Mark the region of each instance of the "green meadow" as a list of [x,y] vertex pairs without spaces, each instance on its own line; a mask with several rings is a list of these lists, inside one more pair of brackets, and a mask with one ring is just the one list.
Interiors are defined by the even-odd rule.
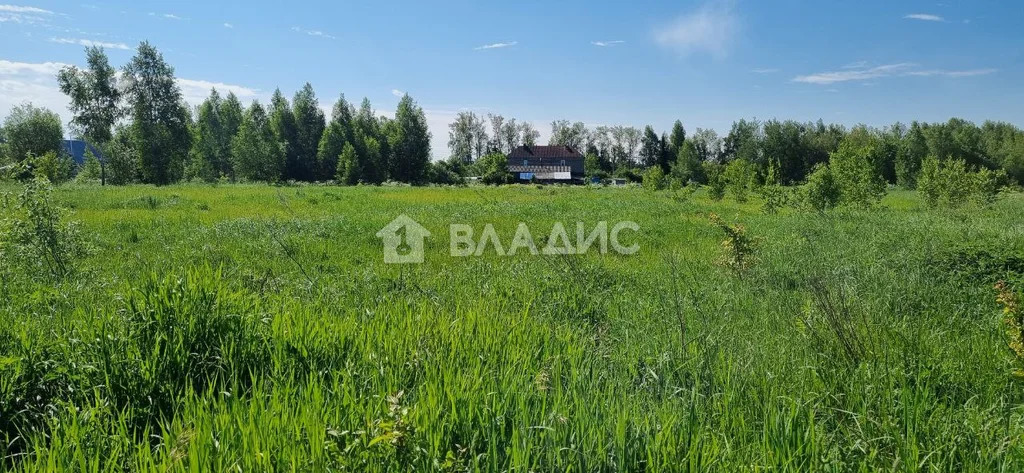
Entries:
[[[76,245],[84,250],[59,277],[3,253],[0,277],[0,471],[563,471],[1024,471],[1024,393],[993,286],[1002,279],[1018,286],[1024,277],[1024,194],[1007,193],[986,209],[929,210],[914,192],[893,191],[873,210],[765,213],[760,202],[713,201],[703,192],[647,191],[639,188],[483,187],[454,188],[202,185],[104,187],[67,185],[56,189],[50,201],[68,210],[64,222],[78,222]],[[635,221],[641,230],[622,232],[623,243],[640,245],[637,254],[535,255],[451,257],[447,226],[463,222],[479,231],[492,223],[506,248],[522,221],[542,248],[554,223],[592,228],[600,222]],[[376,232],[402,213],[429,229],[424,264],[386,265]],[[751,247],[743,269],[728,265],[732,248],[711,215],[739,228]],[[0,220],[14,216],[19,186],[4,184]]]

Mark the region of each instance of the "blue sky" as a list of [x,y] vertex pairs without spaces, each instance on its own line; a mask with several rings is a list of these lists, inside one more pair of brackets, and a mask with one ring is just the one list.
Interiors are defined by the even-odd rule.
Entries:
[[83,64],[83,44],[104,43],[114,65],[123,65],[139,40],[149,39],[174,66],[188,101],[199,102],[211,85],[235,91],[244,101],[263,100],[278,86],[289,96],[307,80],[313,84],[323,107],[328,108],[342,91],[353,102],[367,96],[379,112],[391,114],[401,93],[408,92],[425,108],[433,135],[434,157],[447,157],[447,124],[462,109],[532,121],[546,139],[552,119],[568,119],[593,125],[650,125],[666,131],[678,117],[692,133],[696,126],[726,132],[732,121],[744,117],[793,119],[876,125],[909,120],[943,121],[953,116],[979,121],[994,119],[1024,125],[1024,3],[1017,1],[782,1],[722,0],[661,2],[581,1],[548,2],[410,1],[203,1],[70,1],[18,0],[0,7],[0,117],[13,105],[28,100],[68,115],[52,75],[63,64]]

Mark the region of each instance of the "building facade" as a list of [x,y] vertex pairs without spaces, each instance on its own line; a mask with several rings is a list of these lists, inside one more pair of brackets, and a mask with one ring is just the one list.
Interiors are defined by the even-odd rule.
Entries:
[[565,146],[519,146],[508,155],[508,170],[518,182],[530,182],[580,184],[584,183],[584,156],[575,149]]

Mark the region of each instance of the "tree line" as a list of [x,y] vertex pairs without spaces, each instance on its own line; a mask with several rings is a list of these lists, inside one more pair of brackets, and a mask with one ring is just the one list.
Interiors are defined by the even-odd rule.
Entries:
[[[162,185],[185,180],[232,180],[269,182],[290,181],[338,181],[348,184],[396,181],[417,184],[426,182],[430,156],[430,136],[423,111],[408,94],[400,100],[394,117],[376,116],[368,99],[357,109],[342,96],[336,101],[329,121],[325,116],[311,85],[307,83],[290,101],[277,89],[266,107],[255,100],[246,108],[232,92],[223,98],[215,89],[194,111],[186,104],[174,76],[174,70],[148,41],[140,44],[135,55],[117,74],[101,47],[86,48],[87,65],[83,70],[71,65],[61,70],[57,77],[60,88],[69,98],[73,133],[103,152],[102,163],[93,155],[81,171],[116,184],[143,183]],[[9,163],[29,162],[57,180],[68,177],[71,168],[61,146],[63,132],[59,117],[53,112],[26,104],[15,108],[3,123],[4,157]]]
[[[395,182],[457,184],[473,174],[488,183],[509,182],[505,156],[520,145],[536,145],[541,136],[531,123],[493,114],[460,113],[449,126],[449,160],[430,162],[430,137],[424,112],[407,94],[401,100],[393,117],[377,116],[367,99],[357,107],[340,95],[328,119],[308,83],[289,100],[277,89],[266,106],[255,100],[246,108],[232,92],[223,97],[216,89],[194,110],[185,103],[171,67],[154,47],[144,41],[118,75],[101,47],[86,48],[86,68],[66,67],[57,76],[59,87],[69,98],[73,133],[103,152],[104,160],[89,159],[78,176],[103,179],[114,184],[140,183],[167,184],[183,180],[280,182],[285,181],[333,181],[343,184]],[[966,171],[999,171],[1008,183],[1024,184],[1024,131],[1009,123],[987,121],[980,126],[956,117],[944,123],[899,123],[881,128],[775,120],[738,120],[723,138],[711,129],[698,128],[690,135],[678,119],[667,132],[657,133],[653,127],[609,126],[589,127],[582,122],[552,121],[549,144],[569,146],[585,155],[586,176],[596,178],[621,177],[640,182],[648,174],[685,185],[690,182],[718,186],[716,179],[749,178],[757,184],[797,185],[808,182],[817,168],[829,165],[837,154],[855,155],[868,164],[873,180],[914,189],[929,158],[941,163],[962,161]],[[32,167],[58,181],[75,171],[61,152],[62,125],[56,113],[27,104],[14,108],[0,129],[4,142],[0,152],[7,163],[19,163],[31,156]]]
[[[758,182],[776,181],[783,186],[804,183],[817,166],[827,164],[840,149],[864,155],[871,165],[874,173],[888,183],[909,188],[915,188],[923,164],[930,156],[940,161],[963,160],[968,169],[1000,170],[1016,184],[1024,183],[1024,131],[1009,123],[988,121],[979,126],[965,120],[954,118],[944,123],[898,123],[880,129],[861,125],[850,128],[825,122],[803,123],[791,120],[738,120],[724,138],[712,130],[699,128],[689,136],[681,121],[676,121],[669,132],[658,134],[653,127],[601,126],[589,128],[583,122],[552,121],[549,145],[569,146],[584,154],[588,177],[624,177],[640,181],[644,172],[656,166],[667,176],[683,182],[708,183],[708,165],[726,165],[734,161],[743,161]],[[452,160],[471,162],[495,153],[508,154],[515,146],[535,144],[536,136],[526,136],[516,128],[515,120],[492,114],[483,117],[471,112],[462,112],[450,126],[449,144]],[[487,121],[493,124],[489,135],[486,126]]]

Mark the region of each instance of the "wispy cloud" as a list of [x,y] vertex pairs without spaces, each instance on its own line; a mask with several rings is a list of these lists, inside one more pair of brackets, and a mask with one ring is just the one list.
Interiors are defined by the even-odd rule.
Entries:
[[185,18],[172,13],[167,13],[159,14],[155,12],[149,12],[148,15],[152,17],[158,16],[167,19],[179,21],[181,20],[185,20]]
[[225,28],[232,29],[234,28],[234,25],[231,23],[224,22],[223,25]]
[[54,76],[64,67],[68,65],[66,64],[57,62],[31,63],[17,62],[5,60],[0,60],[0,76],[27,74],[33,74],[50,75]]
[[722,57],[726,55],[734,42],[740,28],[740,23],[733,11],[732,0],[713,0],[704,5],[694,12],[682,15],[670,23],[655,29],[654,34],[654,41],[662,46],[673,50],[683,55],[699,52],[707,53],[717,57]]
[[841,71],[824,72],[795,77],[793,81],[815,84],[831,84],[840,82],[855,81],[864,81],[882,77],[890,76],[907,72],[916,65],[912,63],[900,63],[871,67],[846,67]]
[[123,43],[107,42],[84,39],[62,38],[51,38],[50,41],[55,43],[79,45],[87,47],[100,47],[109,49],[130,50],[131,48],[127,45]]
[[317,30],[309,30],[296,26],[291,28],[292,31],[305,34],[310,36],[326,38],[327,39],[337,39],[336,37],[330,34]]
[[982,69],[960,70],[948,71],[950,70],[931,70],[913,71],[905,74],[911,76],[921,76],[925,77],[936,76],[940,76],[954,78],[972,77],[992,74],[998,72],[998,69],[992,68],[986,68]]
[[925,77],[937,76],[953,78],[970,77],[991,74],[997,72],[997,69],[948,70],[930,69],[922,69],[915,63],[897,63],[872,67],[865,65],[852,65],[844,66],[843,70],[818,73],[794,77],[793,81],[798,82],[823,85],[855,81],[869,81],[877,78],[914,76]]
[[909,19],[925,21],[940,22],[944,22],[946,21],[943,17],[933,14],[917,13],[905,15],[903,19]]
[[776,68],[756,68],[751,71],[752,72],[758,74],[770,74],[780,72],[780,70]]
[[406,94],[406,92],[396,89],[392,89],[391,93],[396,97],[403,98]]
[[0,4],[0,23],[10,23],[32,25],[44,25],[49,23],[49,19],[54,13],[53,11],[31,6],[24,6],[4,4]]
[[483,45],[473,49],[477,50],[484,50],[505,48],[515,46],[518,44],[518,41],[511,41],[509,42],[502,42]]
[[216,89],[223,94],[230,92],[235,94],[238,98],[244,102],[260,97],[259,90],[244,86],[204,80],[198,80],[177,78],[176,81],[182,93],[183,98],[190,104],[199,104],[209,96],[211,89]]
[[23,6],[4,4],[0,4],[0,12],[27,14],[42,14],[49,15],[54,13],[52,11],[40,8],[28,6]]
[[625,43],[625,41],[619,40],[614,40],[610,41],[592,41],[591,44],[595,46],[602,47],[608,47],[616,45]]

